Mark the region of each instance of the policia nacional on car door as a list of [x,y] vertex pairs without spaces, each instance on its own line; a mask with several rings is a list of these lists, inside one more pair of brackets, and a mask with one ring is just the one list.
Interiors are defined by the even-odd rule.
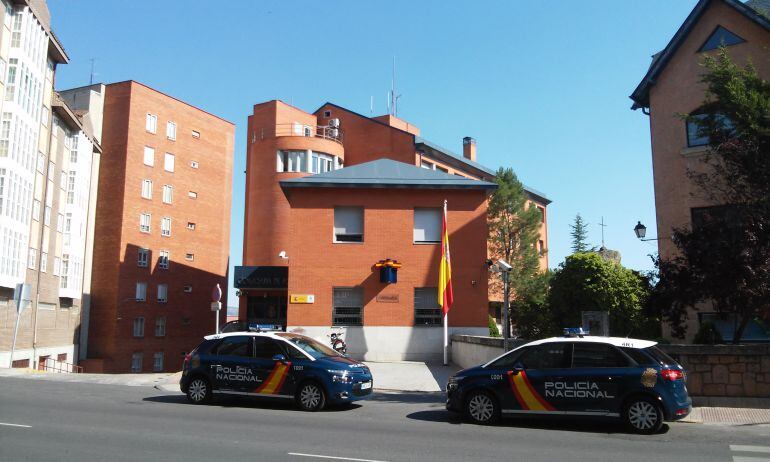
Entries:
[[683,368],[655,346],[655,342],[625,338],[574,336],[547,339],[529,343],[495,359],[486,364],[461,371],[450,379],[447,388],[447,410],[464,412],[471,421],[484,424],[493,422],[502,415],[518,415],[525,414],[590,416],[622,418],[634,432],[651,433],[659,430],[665,420],[675,420],[685,417],[691,411],[691,402],[686,390]]
[[311,411],[321,410],[328,404],[341,404],[363,399],[372,393],[372,376],[367,366],[337,353],[332,349],[306,336],[282,332],[232,332],[209,336],[185,358],[180,385],[181,389],[192,403],[207,403],[215,393],[294,399],[300,409]]

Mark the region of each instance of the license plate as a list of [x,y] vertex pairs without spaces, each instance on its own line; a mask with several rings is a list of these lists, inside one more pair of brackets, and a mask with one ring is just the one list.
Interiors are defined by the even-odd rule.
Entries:
[[362,382],[360,388],[362,390],[370,389],[372,387],[372,383],[370,382]]

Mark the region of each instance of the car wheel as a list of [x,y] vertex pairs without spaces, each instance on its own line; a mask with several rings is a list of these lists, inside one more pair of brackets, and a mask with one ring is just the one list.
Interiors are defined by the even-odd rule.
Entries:
[[322,410],[326,404],[326,394],[322,387],[316,382],[311,381],[305,383],[297,390],[295,398],[298,406],[302,411],[314,412]]
[[198,377],[191,380],[191,381],[188,385],[186,394],[189,401],[195,404],[201,404],[209,402],[211,400],[212,392],[209,381],[204,378]]
[[486,425],[494,423],[499,419],[500,410],[496,400],[487,392],[483,391],[472,392],[467,399],[465,403],[465,411],[466,415],[470,421],[477,424]]
[[645,397],[638,397],[631,400],[625,408],[624,417],[626,424],[632,431],[642,434],[652,434],[658,432],[661,428],[663,424],[663,411],[661,405],[651,398]]

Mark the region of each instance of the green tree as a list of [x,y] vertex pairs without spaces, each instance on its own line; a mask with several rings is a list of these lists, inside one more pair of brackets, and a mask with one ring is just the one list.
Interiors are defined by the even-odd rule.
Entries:
[[715,56],[706,56],[704,64],[707,71],[701,78],[706,87],[705,103],[696,114],[685,116],[688,121],[697,125],[699,134],[709,138],[709,147],[702,157],[703,163],[687,172],[697,189],[699,197],[718,205],[701,211],[693,220],[693,227],[674,230],[673,240],[678,252],[674,257],[656,261],[660,279],[651,302],[669,323],[675,336],[683,337],[688,308],[704,306],[736,316],[733,343],[739,342],[748,323],[755,318],[770,318],[770,180],[770,84],[759,76],[751,63],[741,67],[732,62],[723,47]]
[[529,283],[520,289],[521,291],[514,300],[511,306],[512,322],[515,327],[515,332],[518,337],[529,339],[536,339],[554,336],[561,333],[561,327],[554,317],[548,305],[549,286],[552,274],[549,270],[537,274],[530,279]]
[[[539,251],[537,247],[541,222],[540,212],[530,202],[522,184],[511,168],[501,168],[497,171],[495,180],[498,188],[490,199],[488,209],[488,247],[491,255],[504,260],[512,266],[510,273],[510,301],[514,300],[518,295],[523,293],[540,270]],[[491,273],[489,281],[491,291],[503,294],[500,275]]]
[[567,257],[554,273],[550,284],[549,305],[552,318],[562,324],[558,327],[573,327],[582,325],[581,311],[609,311],[610,333],[618,336],[657,337],[659,321],[648,316],[644,309],[650,289],[648,278],[635,271],[623,267],[617,263],[606,260],[596,253],[578,253]]
[[579,213],[576,216],[573,224],[569,225],[571,229],[570,235],[572,239],[572,249],[573,253],[586,252],[590,249],[586,241],[588,232],[586,224]]

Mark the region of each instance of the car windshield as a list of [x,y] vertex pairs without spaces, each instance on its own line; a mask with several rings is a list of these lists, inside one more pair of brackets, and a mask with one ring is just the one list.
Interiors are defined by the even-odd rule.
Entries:
[[300,349],[313,357],[313,358],[317,359],[330,356],[342,356],[331,348],[306,336],[288,333],[278,333],[277,335],[287,340]]
[[658,362],[663,365],[669,365],[673,366],[678,364],[675,360],[668,355],[657,347],[656,346],[645,348],[642,350],[651,356]]

